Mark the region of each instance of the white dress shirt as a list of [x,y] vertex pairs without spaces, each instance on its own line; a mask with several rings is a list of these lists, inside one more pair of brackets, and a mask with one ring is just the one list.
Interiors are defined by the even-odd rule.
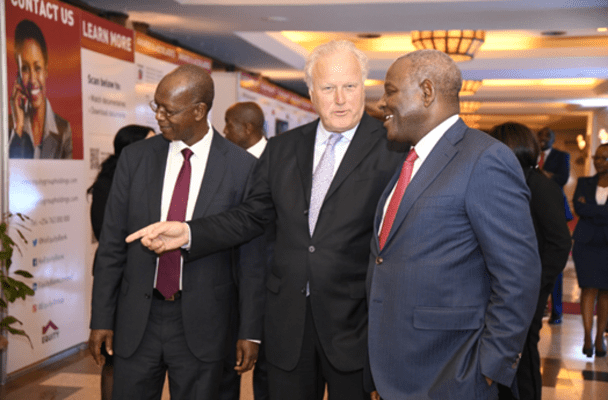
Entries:
[[[208,120],[209,131],[200,141],[191,146],[186,145],[183,141],[172,141],[169,145],[166,164],[165,174],[163,184],[161,206],[161,221],[166,221],[176,181],[185,159],[181,152],[188,147],[193,153],[190,159],[191,167],[191,174],[188,201],[185,220],[187,221],[191,220],[205,172],[213,136],[213,130]],[[183,265],[183,258],[181,258],[180,275],[180,290],[182,289]],[[158,257],[157,260],[157,266],[154,283],[156,288],[156,282],[158,270]]]
[[262,138],[255,144],[247,149],[247,153],[248,152],[254,156],[259,159],[263,152],[265,148],[267,143],[267,140],[263,135]]
[[[358,123],[355,127],[342,133],[340,138],[335,145],[334,150],[334,166],[333,177],[338,169],[341,162],[350,144],[359,125]],[[313,170],[314,172],[325,150],[331,132],[327,131],[321,122],[319,122],[317,129],[315,140]]]

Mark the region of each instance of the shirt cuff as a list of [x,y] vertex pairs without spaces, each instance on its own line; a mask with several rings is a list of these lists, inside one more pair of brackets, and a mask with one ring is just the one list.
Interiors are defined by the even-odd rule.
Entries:
[[185,226],[186,225],[188,232],[188,242],[181,247],[184,250],[189,251],[191,247],[191,243],[192,239],[191,235],[191,231],[188,223],[184,222]]

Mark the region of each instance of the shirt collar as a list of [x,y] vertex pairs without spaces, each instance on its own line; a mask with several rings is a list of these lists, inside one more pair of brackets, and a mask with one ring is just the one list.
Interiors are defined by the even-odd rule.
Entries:
[[[320,121],[318,125],[317,132],[317,143],[322,145],[326,143],[329,138],[331,132],[327,131],[323,125],[324,124]],[[359,122],[355,127],[347,131],[341,133],[342,137],[345,138],[348,142],[352,141],[357,128],[358,130]]]
[[457,114],[448,118],[434,128],[419,141],[414,147],[416,153],[421,161],[424,161],[447,130],[452,126],[458,121],[459,116]]
[[200,156],[202,152],[206,149],[210,148],[212,140],[213,134],[213,129],[210,121],[207,121],[209,129],[204,137],[200,140],[191,146],[189,146],[181,140],[172,141],[170,144],[170,151],[175,154],[180,152],[188,147],[193,153],[194,157]]

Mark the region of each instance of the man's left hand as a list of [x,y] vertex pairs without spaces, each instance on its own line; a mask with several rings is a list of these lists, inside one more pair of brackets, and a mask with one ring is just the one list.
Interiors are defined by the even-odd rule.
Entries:
[[236,350],[236,364],[235,369],[238,373],[240,375],[252,369],[254,366],[257,360],[259,348],[259,344],[248,340],[241,339],[237,341]]

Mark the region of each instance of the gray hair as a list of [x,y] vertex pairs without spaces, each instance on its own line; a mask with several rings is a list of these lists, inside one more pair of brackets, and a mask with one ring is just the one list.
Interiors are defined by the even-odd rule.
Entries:
[[411,78],[420,83],[425,79],[429,78],[435,85],[439,93],[443,94],[448,99],[457,99],[462,86],[462,77],[461,72],[455,62],[446,53],[433,49],[425,49],[412,52],[400,57],[398,60],[402,60],[407,62],[414,67],[411,70]]
[[359,63],[361,69],[362,81],[363,82],[367,79],[368,71],[368,59],[364,52],[358,49],[351,41],[345,40],[334,40],[316,47],[307,58],[304,71],[305,73],[305,81],[309,90],[312,90],[313,86],[313,80],[312,75],[314,67],[321,57],[344,51],[349,51],[355,56]]

